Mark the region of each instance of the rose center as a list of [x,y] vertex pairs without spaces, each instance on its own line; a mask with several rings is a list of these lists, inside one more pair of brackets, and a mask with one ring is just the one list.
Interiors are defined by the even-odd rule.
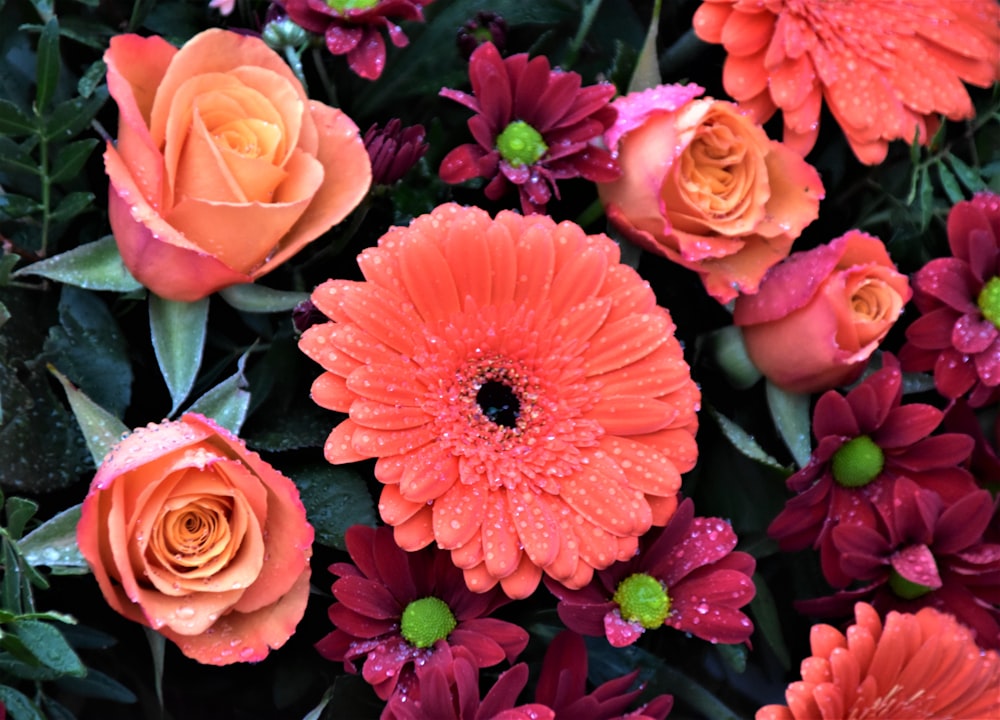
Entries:
[[921,597],[932,591],[933,588],[911,581],[902,576],[898,571],[893,568],[890,572],[888,580],[888,584],[893,593],[902,599],[911,600]]
[[476,395],[476,402],[484,415],[494,424],[509,428],[516,428],[520,410],[520,403],[518,398],[511,387],[504,383],[496,380],[487,380],[480,388]]
[[855,315],[868,320],[880,320],[886,317],[891,309],[884,304],[885,294],[884,286],[881,284],[865,283],[855,291],[851,298],[851,306]]
[[849,488],[863,487],[871,482],[881,473],[884,466],[884,454],[881,448],[877,445],[865,434],[849,441],[840,447],[833,456],[832,467],[833,478],[839,485]]
[[612,599],[619,605],[620,613],[625,620],[639,623],[643,628],[652,629],[660,627],[670,612],[671,601],[662,582],[645,573],[638,573],[630,576],[619,584]]
[[496,146],[502,158],[514,167],[533,164],[549,150],[540,133],[524,121],[516,121],[509,124],[497,138]]
[[200,567],[224,551],[231,539],[229,516],[231,508],[219,498],[204,498],[183,506],[167,510],[156,525],[151,542],[153,550],[158,553],[162,562],[181,568]]
[[418,648],[430,647],[439,640],[445,639],[457,625],[456,619],[447,604],[438,598],[434,597],[427,597],[409,603],[404,610],[401,619],[401,634],[410,644]]
[[977,298],[977,304],[985,318],[991,322],[996,327],[1000,328],[1000,277],[993,277],[984,285]]
[[369,9],[377,5],[380,0],[326,0],[326,4],[331,8],[339,12],[343,12],[351,10],[365,9]]

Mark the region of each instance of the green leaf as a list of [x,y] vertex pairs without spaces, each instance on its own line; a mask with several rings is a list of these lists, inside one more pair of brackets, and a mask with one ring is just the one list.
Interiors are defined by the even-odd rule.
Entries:
[[25,620],[14,623],[9,627],[38,661],[47,667],[68,675],[83,676],[87,671],[80,659],[58,629],[52,624],[34,620]]
[[316,542],[344,550],[344,532],[354,524],[376,525],[376,520],[372,497],[362,476],[351,468],[316,465],[301,468],[289,474],[299,489],[301,499],[306,509],[308,519],[316,531]]
[[11,687],[0,685],[0,701],[4,704],[8,716],[13,720],[47,720],[44,716],[29,698],[17,690]]
[[5,136],[0,136],[0,169],[36,176],[40,175],[40,170],[37,161],[22,146]]
[[983,191],[987,189],[986,184],[977,172],[958,157],[952,154],[947,154],[946,159],[957,177],[970,191],[974,193]]
[[76,177],[99,142],[96,138],[90,138],[70,143],[62,147],[57,154],[49,180],[54,183],[63,183]]
[[775,653],[782,667],[787,671],[791,666],[790,656],[784,640],[779,616],[770,590],[760,573],[755,573],[753,577],[756,594],[749,606],[749,610],[755,621],[755,628]]
[[718,644],[713,646],[724,661],[734,672],[742,674],[746,669],[748,653],[746,645],[740,644]]
[[939,161],[935,165],[943,190],[951,203],[955,204],[965,199],[964,195],[953,173],[946,167],[944,163]]
[[40,114],[45,112],[50,103],[57,85],[60,65],[59,50],[59,25],[57,17],[52,16],[47,21],[41,33],[38,46],[36,70],[36,112]]
[[152,341],[161,372],[167,385],[173,404],[169,415],[173,415],[187,398],[194,384],[201,363],[206,333],[209,303],[208,297],[191,303],[167,300],[150,293],[149,300],[149,312]]
[[129,273],[122,260],[113,236],[109,235],[90,243],[85,244],[56,256],[32,264],[15,271],[14,276],[33,275],[91,290],[101,290],[123,292],[129,292],[141,289],[142,285]]
[[34,516],[38,509],[38,504],[31,500],[24,498],[16,497],[12,497],[7,500],[5,507],[7,522],[7,532],[12,539],[16,540],[20,538],[28,521]]
[[163,688],[163,677],[166,639],[162,634],[148,627],[144,627],[145,634],[150,647],[153,662],[154,680],[154,685],[158,702],[162,713],[164,707]]
[[92,203],[95,198],[94,193],[77,191],[68,194],[61,200],[49,217],[52,223],[64,222],[72,219],[87,209]]
[[812,451],[810,436],[811,429],[810,412],[810,395],[790,393],[767,381],[766,386],[766,395],[771,416],[775,426],[798,466],[803,467],[810,461]]
[[106,63],[100,59],[93,62],[80,78],[77,84],[77,91],[82,98],[88,98],[92,96],[96,88],[105,77],[107,68]]
[[32,566],[47,566],[56,574],[85,574],[89,572],[89,568],[79,549],[76,539],[76,527],[80,517],[82,505],[78,504],[57,514],[38,527],[18,542],[20,551],[25,560]]
[[278,290],[250,283],[230,286],[219,291],[219,295],[231,306],[241,311],[255,313],[267,313],[284,312],[292,310],[295,306],[309,298],[309,293],[303,293]]
[[247,382],[244,372],[247,353],[238,360],[238,368],[236,373],[209,390],[191,405],[188,412],[196,412],[211,418],[234,434],[239,434],[248,411],[251,397],[247,389]]
[[5,219],[16,220],[39,211],[41,207],[38,202],[31,198],[10,193],[0,195],[0,219]]
[[[2,545],[4,573],[2,579],[2,607],[19,615],[23,610],[23,605],[21,601],[22,583],[21,567],[15,545],[6,538],[0,537],[0,545]],[[5,636],[0,635],[0,640]]]
[[55,684],[61,689],[80,696],[103,699],[125,704],[135,703],[137,699],[134,693],[121,683],[102,672],[89,667],[84,677],[65,676],[58,679]]
[[13,103],[7,100],[0,99],[0,133],[11,136],[23,136],[32,134],[35,130],[35,124],[33,120]]
[[662,83],[659,67],[659,60],[657,46],[657,40],[660,16],[661,0],[655,0],[650,24],[631,79],[628,86],[628,92],[635,92],[658,86]]
[[920,227],[923,231],[928,227],[934,210],[934,191],[928,167],[921,168],[919,182],[918,197],[920,216]]
[[99,466],[109,451],[130,430],[117,417],[102,408],[71,384],[68,379],[53,367],[49,366],[50,371],[64,388],[72,410],[85,439],[87,447],[93,457],[95,466]]
[[787,468],[761,448],[753,437],[737,424],[710,406],[706,406],[709,413],[716,421],[725,436],[740,453],[749,458],[772,468],[787,472]]
[[106,86],[99,86],[89,98],[78,97],[59,103],[44,121],[44,133],[47,140],[65,140],[78,134],[89,124],[108,99],[108,91]]

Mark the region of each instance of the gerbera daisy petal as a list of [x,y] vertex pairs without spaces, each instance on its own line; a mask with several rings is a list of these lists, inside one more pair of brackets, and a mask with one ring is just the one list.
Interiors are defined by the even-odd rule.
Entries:
[[477,533],[485,517],[486,495],[477,488],[463,483],[453,483],[445,492],[437,496],[433,513],[434,533],[440,547],[447,549],[456,549],[469,543]]

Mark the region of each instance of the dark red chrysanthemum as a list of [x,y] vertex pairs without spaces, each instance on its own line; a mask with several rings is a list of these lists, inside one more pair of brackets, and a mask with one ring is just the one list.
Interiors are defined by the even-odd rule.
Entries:
[[906,328],[907,343],[899,353],[903,369],[918,371],[933,370],[936,388],[945,397],[956,398],[969,393],[969,404],[979,408],[1000,398],[1000,195],[980,192],[972,200],[957,203],[949,214],[947,228],[952,257],[931,260],[913,276],[914,302],[923,315]]
[[1000,649],[1000,544],[983,542],[984,534],[994,514],[995,504],[988,490],[976,490],[947,506],[934,491],[922,489],[906,478],[901,478],[894,487],[894,512],[888,525],[880,523],[877,528],[841,525],[832,531],[832,541],[844,573],[864,583],[862,587],[800,604],[800,609],[810,614],[847,614],[858,600],[869,601],[883,616],[889,608],[910,613],[928,605],[949,613],[974,631],[978,644],[985,648]]
[[478,667],[466,651],[459,647],[451,664],[424,665],[417,668],[414,682],[407,691],[393,694],[381,715],[381,720],[555,720],[556,714],[553,709],[538,703],[514,705],[528,680],[529,670],[527,665],[520,663],[501,674],[485,696],[480,700]]
[[768,534],[779,541],[782,550],[798,550],[811,546],[819,550],[824,576],[833,587],[846,587],[853,579],[840,568],[838,553],[832,543],[831,529],[841,524],[874,528],[879,520],[891,522],[894,486],[900,477],[908,477],[918,485],[937,492],[947,504],[978,488],[969,471],[957,466],[969,457],[975,442],[967,435],[952,432],[929,436],[942,421],[943,412],[927,404],[902,404],[902,374],[894,357],[885,352],[883,360],[884,367],[868,376],[845,396],[831,389],[816,402],[813,418],[813,433],[818,443],[807,465],[788,479],[787,487],[796,494],[769,526]]
[[710,641],[730,644],[747,641],[753,630],[753,624],[739,609],[754,597],[755,589],[751,577],[755,568],[755,558],[743,552],[732,552],[738,540],[730,525],[722,519],[695,517],[693,501],[685,499],[662,531],[653,530],[641,539],[636,557],[597,572],[595,580],[581,590],[571,590],[545,577],[546,587],[559,598],[558,614],[568,628],[589,636],[606,636],[611,646],[622,647],[632,644],[647,630],[666,625]]
[[512,660],[527,646],[528,633],[514,624],[486,617],[508,600],[499,590],[476,594],[467,589],[461,572],[451,563],[448,554],[431,548],[409,553],[396,546],[391,528],[354,525],[346,532],[345,541],[354,564],[336,562],[329,570],[338,577],[331,588],[337,601],[329,608],[329,616],[336,629],[316,644],[318,651],[330,661],[343,661],[348,670],[355,673],[354,661],[364,659],[362,674],[383,701],[389,698],[401,683],[405,687],[414,682],[414,666],[450,666],[454,660],[453,649],[462,648],[477,668]]
[[386,48],[381,31],[386,30],[394,47],[405,47],[408,43],[408,39],[396,21],[423,21],[422,9],[434,0],[325,0],[279,0],[293,21],[307,30],[324,36],[327,49],[333,55],[346,55],[349,67],[359,76],[369,80],[379,79],[385,64]]
[[555,711],[557,718],[577,720],[662,720],[672,711],[673,697],[669,695],[660,695],[638,709],[628,712],[628,708],[642,692],[641,688],[632,689],[639,670],[605,682],[587,694],[588,663],[586,646],[582,637],[571,631],[565,631],[554,637],[545,654],[535,693],[535,700]]
[[471,56],[469,70],[472,95],[444,87],[439,95],[459,102],[476,113],[467,123],[476,142],[456,147],[444,158],[439,171],[444,182],[457,183],[478,177],[491,179],[484,191],[488,198],[498,200],[511,184],[518,185],[523,213],[543,213],[552,196],[559,197],[557,180],[579,177],[596,182],[611,182],[620,176],[618,164],[607,150],[594,143],[615,123],[616,111],[608,104],[616,89],[610,82],[582,87],[580,74],[551,69],[547,58],[540,56],[529,60],[525,53],[503,59],[492,42],[479,45]]
[[424,127],[420,124],[404,127],[398,118],[392,118],[383,129],[374,123],[365,134],[363,140],[372,164],[372,185],[391,185],[399,180],[423,157],[429,146],[425,141],[426,135]]

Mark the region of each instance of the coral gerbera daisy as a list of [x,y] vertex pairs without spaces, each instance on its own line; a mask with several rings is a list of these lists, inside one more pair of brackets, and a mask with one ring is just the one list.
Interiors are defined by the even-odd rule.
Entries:
[[802,680],[790,684],[785,693],[787,705],[768,705],[757,711],[755,720],[841,720],[848,718],[916,720],[938,718],[978,720],[1000,716],[1000,657],[995,651],[981,652],[968,631],[950,615],[927,607],[914,614],[890,612],[884,624],[870,604],[858,603],[855,608],[856,623],[843,634],[829,625],[813,625],[810,640],[813,655],[802,662]]
[[454,650],[461,649],[478,669],[514,659],[527,645],[528,633],[516,625],[486,616],[508,600],[499,590],[481,594],[468,591],[459,572],[444,553],[431,549],[408,553],[395,545],[390,528],[356,525],[349,528],[344,537],[353,563],[335,563],[329,570],[338,577],[331,588],[337,600],[328,611],[335,629],[316,644],[318,652],[331,661],[343,661],[348,671],[355,672],[354,661],[363,660],[362,675],[381,699],[388,700],[398,688],[405,693],[414,680],[414,667],[449,665],[454,661]]
[[978,194],[972,200],[957,203],[948,215],[947,228],[952,257],[932,259],[913,276],[914,302],[923,315],[907,327],[907,343],[899,353],[903,369],[917,371],[933,370],[936,389],[945,397],[956,398],[969,393],[969,404],[974,407],[985,406],[1000,397],[1000,195],[986,192]]
[[581,177],[594,182],[611,182],[620,176],[619,166],[607,149],[594,143],[614,124],[617,113],[608,103],[615,93],[615,86],[607,82],[581,88],[581,76],[575,72],[552,70],[544,55],[529,59],[527,54],[518,54],[504,59],[492,42],[485,42],[472,53],[469,67],[472,95],[448,88],[441,89],[440,95],[459,102],[476,113],[467,123],[476,142],[455,147],[443,160],[438,174],[446,183],[457,183],[477,177],[490,179],[484,191],[488,198],[498,200],[511,184],[518,185],[522,209],[525,214],[542,212],[553,195],[558,198],[557,180]]
[[1000,544],[984,542],[984,534],[994,514],[995,504],[988,490],[976,490],[946,506],[935,492],[920,488],[906,478],[900,478],[895,487],[893,503],[894,511],[889,524],[873,528],[842,525],[833,529],[832,538],[843,572],[866,584],[862,587],[798,604],[805,613],[826,616],[844,613],[858,600],[869,601],[880,613],[889,610],[914,611],[927,605],[951,613],[973,631],[979,646],[1000,650]]
[[962,81],[985,88],[1000,78],[1000,16],[996,0],[774,0],[748,3],[742,0],[703,0],[693,19],[694,30],[703,41],[723,44],[728,53],[722,73],[725,90],[763,123],[779,108],[783,114],[785,143],[805,156],[817,141],[821,104],[825,101],[858,158],[866,164],[882,163],[890,140],[927,143],[942,115],[955,120],[972,117],[976,111]]
[[965,462],[973,451],[974,439],[962,433],[945,433],[929,436],[941,422],[944,413],[933,406],[918,403],[902,404],[902,374],[893,355],[883,353],[883,368],[873,373],[844,396],[833,389],[822,395],[815,405],[812,429],[818,443],[807,465],[787,479],[787,487],[796,493],[770,525],[767,533],[778,541],[783,551],[798,550],[811,546],[819,550],[824,577],[836,588],[846,587],[853,578],[840,568],[839,554],[833,545],[831,531],[840,523],[874,528],[878,522],[890,523],[893,510],[894,486],[900,477],[908,477],[920,486],[938,493],[947,504],[978,488],[971,474],[958,464]]
[[386,30],[394,47],[405,47],[408,43],[408,38],[396,21],[422,21],[424,7],[434,0],[278,0],[293,21],[307,30],[324,36],[327,49],[332,55],[345,55],[349,66],[360,77],[373,81],[380,77],[386,61],[386,46],[381,31]]
[[752,600],[756,590],[751,578],[755,568],[755,558],[743,552],[733,552],[737,539],[730,525],[721,519],[693,517],[694,507],[691,499],[686,499],[662,530],[650,532],[642,539],[637,556],[599,572],[591,585],[579,590],[570,590],[547,580],[546,585],[559,599],[558,614],[567,627],[585,635],[606,637],[613,647],[623,647],[634,643],[645,631],[666,625],[709,641],[731,644],[747,641],[753,630],[752,622],[738,609]]
[[378,509],[403,549],[415,550],[434,542],[448,551],[472,590],[484,591],[499,582],[510,597],[525,597],[535,590],[543,572],[570,587],[583,587],[597,570],[634,554],[640,535],[667,521],[676,508],[680,474],[694,466],[699,390],[692,380],[668,311],[657,306],[653,292],[632,268],[620,263],[619,247],[604,235],[589,236],[573,223],[503,211],[494,220],[483,210],[449,204],[387,233],[358,259],[366,281],[329,280],[313,291],[313,303],[333,321],[309,328],[299,341],[302,350],[328,370],[313,383],[312,398],[323,407],[350,414],[328,437],[324,455],[334,464],[376,457],[375,476],[384,484]]

